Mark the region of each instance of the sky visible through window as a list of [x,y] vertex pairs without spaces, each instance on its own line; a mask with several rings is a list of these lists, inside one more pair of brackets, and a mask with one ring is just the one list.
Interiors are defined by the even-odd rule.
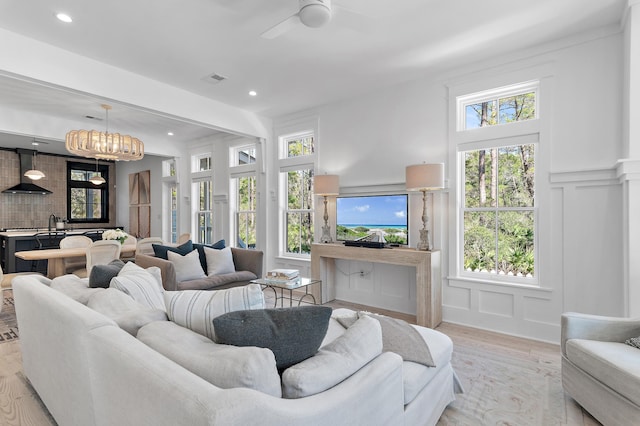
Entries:
[[407,204],[408,196],[404,194],[403,195],[371,196],[339,197],[336,199],[337,204],[337,220],[339,225],[379,225],[406,226],[407,222]]

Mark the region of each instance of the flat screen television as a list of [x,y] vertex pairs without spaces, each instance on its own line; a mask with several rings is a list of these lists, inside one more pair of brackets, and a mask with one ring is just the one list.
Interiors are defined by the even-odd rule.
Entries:
[[359,240],[385,242],[389,244],[408,245],[408,194],[394,194],[392,195],[340,196],[336,197],[336,237],[338,241],[355,241]]

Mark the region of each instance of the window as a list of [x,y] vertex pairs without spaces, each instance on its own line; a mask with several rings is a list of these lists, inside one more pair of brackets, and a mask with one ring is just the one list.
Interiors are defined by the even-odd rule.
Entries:
[[524,277],[534,277],[535,192],[534,183],[535,157],[535,144],[523,145],[474,150],[464,152],[464,192],[462,213],[464,232],[463,260],[465,271]]
[[313,131],[306,131],[281,137],[280,164],[280,179],[282,215],[281,225],[282,239],[282,253],[306,256],[310,255],[311,247],[314,237],[314,204],[313,183],[315,155],[315,136]]
[[[109,222],[109,195],[108,191],[109,173],[109,165],[96,165],[89,163],[83,163],[67,162],[67,218],[70,223],[98,223]],[[88,180],[96,175],[100,175],[105,179],[107,183],[99,185],[95,185]]]
[[460,212],[459,216],[462,239],[460,246],[461,269],[472,276],[489,275],[495,278],[506,277],[510,280],[529,282],[536,278],[536,229],[535,164],[538,134],[531,134],[531,127],[510,127],[508,132],[486,136],[482,128],[537,119],[538,82],[530,82],[464,96],[457,98],[458,132],[468,131],[477,137],[467,137],[458,147],[460,162]]
[[178,232],[178,191],[177,176],[176,159],[171,159],[162,161],[163,185],[163,213],[163,235],[164,239],[172,243],[177,242]]
[[313,204],[313,169],[302,169],[286,172],[286,185],[287,203],[285,215],[286,233],[285,249],[286,253],[310,254],[313,237],[313,217],[314,213]]
[[315,153],[314,139],[313,134],[303,134],[291,137],[285,139],[286,155],[289,158],[294,157],[311,155]]
[[212,244],[213,234],[213,182],[210,180],[203,180],[201,181],[194,182],[194,184],[198,198],[198,207],[196,213],[196,238],[199,243],[208,244]]
[[251,144],[253,145],[238,147],[232,149],[232,160],[231,165],[232,167],[237,166],[256,163],[256,149],[255,144]]
[[249,176],[239,177],[235,179],[236,189],[236,216],[235,221],[236,225],[237,245],[241,247],[249,247],[254,248],[256,245],[256,205],[257,199],[256,178],[254,174],[253,176]]

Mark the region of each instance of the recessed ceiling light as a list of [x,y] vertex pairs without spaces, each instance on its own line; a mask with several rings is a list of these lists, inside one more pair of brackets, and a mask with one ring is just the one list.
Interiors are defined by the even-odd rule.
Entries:
[[32,144],[30,145],[34,146],[38,146],[39,144],[38,142],[34,141],[30,143]]
[[168,136],[172,136],[175,134],[172,132],[168,132],[167,134]]
[[251,96],[257,96],[257,92],[252,90],[247,93]]
[[64,13],[59,13],[57,14],[56,15],[57,19],[58,19],[63,22],[67,23],[71,23],[72,22],[72,18],[68,15]]

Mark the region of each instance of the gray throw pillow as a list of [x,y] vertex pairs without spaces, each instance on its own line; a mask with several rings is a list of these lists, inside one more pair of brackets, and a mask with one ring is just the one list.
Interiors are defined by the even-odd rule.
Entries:
[[113,277],[117,276],[121,269],[124,267],[125,263],[118,259],[116,259],[105,265],[95,265],[91,270],[89,278],[89,288],[107,288],[110,286],[110,282]]
[[213,322],[217,343],[239,346],[255,346],[269,349],[274,353],[278,370],[281,371],[316,354],[321,343],[327,331],[332,308],[323,306],[305,306],[301,307],[251,310],[245,310],[230,312],[214,318]]

